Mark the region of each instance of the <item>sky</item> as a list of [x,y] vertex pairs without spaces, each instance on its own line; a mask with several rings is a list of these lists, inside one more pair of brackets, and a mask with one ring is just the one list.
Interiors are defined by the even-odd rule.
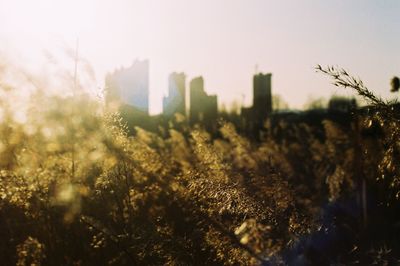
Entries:
[[[0,55],[5,54],[19,64],[26,65],[37,71],[49,68],[49,55],[66,54],[56,65],[73,72],[74,67],[73,52],[79,39],[78,52],[93,73],[95,88],[104,88],[104,75],[123,65],[127,67],[136,59],[150,59],[150,109],[153,114],[161,112],[162,96],[167,93],[168,75],[175,71],[187,73],[187,84],[193,77],[204,76],[206,92],[218,95],[219,103],[228,105],[234,101],[244,105],[252,104],[252,77],[256,71],[272,73],[272,94],[278,94],[293,108],[302,108],[308,101],[321,97],[328,98],[332,95],[353,95],[344,89],[332,87],[329,79],[314,70],[316,64],[341,66],[354,75],[361,78],[370,89],[385,98],[397,97],[389,92],[390,79],[395,75],[400,76],[400,0],[375,1],[369,0],[352,1],[348,0],[317,1],[313,0],[294,1],[243,0],[34,0],[0,0]],[[89,69],[81,63],[78,74]],[[39,61],[43,56],[47,60]]]

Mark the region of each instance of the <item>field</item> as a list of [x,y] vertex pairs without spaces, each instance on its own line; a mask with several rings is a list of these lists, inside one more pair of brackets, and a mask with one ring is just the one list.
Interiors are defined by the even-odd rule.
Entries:
[[266,123],[261,141],[254,141],[239,133],[230,121],[220,121],[218,128],[220,137],[214,137],[200,128],[190,127],[184,118],[175,119],[159,134],[137,128],[135,135],[128,135],[126,125],[118,113],[111,113],[99,102],[79,93],[69,97],[50,96],[40,91],[36,92],[23,105],[27,112],[23,120],[19,115],[15,88],[2,85],[0,91],[0,254],[2,265],[298,265],[396,265],[400,256],[399,236],[399,132],[398,115],[392,105],[377,98],[358,80],[351,77],[343,69],[317,68],[332,78],[339,87],[345,87],[364,97],[370,104],[370,113],[353,113],[346,123],[326,119],[318,126],[303,122],[293,124],[282,120],[273,126]]

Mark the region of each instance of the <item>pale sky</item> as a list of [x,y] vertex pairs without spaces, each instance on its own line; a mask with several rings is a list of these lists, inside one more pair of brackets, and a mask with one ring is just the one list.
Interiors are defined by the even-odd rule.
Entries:
[[[13,57],[18,64],[28,64],[39,70],[37,58],[48,53],[54,54],[75,49],[77,37],[79,40],[79,54],[88,60],[94,69],[97,86],[104,87],[104,74],[119,66],[128,66],[136,59],[150,59],[151,113],[161,112],[161,96],[167,92],[168,76],[173,71],[185,72],[188,80],[202,74],[207,92],[218,95],[219,102],[231,103],[234,99],[241,103],[244,94],[245,104],[250,104],[252,99],[252,78],[257,64],[259,72],[272,72],[272,93],[281,95],[292,108],[301,108],[310,97],[329,97],[333,94],[340,95],[352,95],[330,85],[330,80],[314,71],[316,64],[341,66],[362,79],[370,89],[385,97],[394,97],[389,92],[389,81],[395,75],[400,76],[400,0],[375,1],[363,0],[302,1],[234,0],[52,0],[0,0],[0,53]],[[67,58],[59,64],[73,72],[73,59]]]

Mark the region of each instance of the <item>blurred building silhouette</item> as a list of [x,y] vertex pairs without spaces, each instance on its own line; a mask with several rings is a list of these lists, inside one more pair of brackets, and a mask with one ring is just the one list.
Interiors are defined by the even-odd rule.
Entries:
[[134,134],[136,126],[153,131],[157,128],[157,119],[149,117],[149,60],[135,60],[131,66],[126,68],[120,68],[111,73],[106,76],[106,85],[105,98],[107,107],[113,111],[119,111],[122,117],[127,124],[130,134]]
[[356,110],[357,106],[357,103],[355,99],[354,98],[338,97],[333,97],[329,100],[328,107],[328,111],[331,112],[347,113],[352,111]]
[[259,136],[259,133],[263,128],[265,120],[272,114],[272,74],[270,73],[265,74],[261,73],[253,75],[253,106],[241,109],[242,122],[242,126],[245,131],[257,137]]
[[258,121],[264,121],[272,112],[272,104],[271,81],[272,73],[264,74],[260,73],[253,76],[253,109],[255,117]]
[[141,60],[135,60],[131,66],[127,68],[121,68],[106,76],[106,101],[108,104],[112,103],[116,103],[120,105],[127,105],[139,112],[148,115],[149,111],[149,61],[147,60],[139,61]]
[[164,116],[169,117],[173,116],[175,113],[179,113],[185,116],[186,112],[186,106],[185,101],[186,97],[185,88],[185,83],[186,77],[184,73],[177,73],[173,72],[175,73],[170,74],[169,78],[168,87],[168,96],[163,98],[163,112]]
[[203,124],[208,130],[214,130],[216,126],[216,121],[218,114],[217,99],[217,95],[208,96],[204,89],[204,81],[202,77],[198,77],[191,80],[190,85],[190,123],[193,125],[197,123]]

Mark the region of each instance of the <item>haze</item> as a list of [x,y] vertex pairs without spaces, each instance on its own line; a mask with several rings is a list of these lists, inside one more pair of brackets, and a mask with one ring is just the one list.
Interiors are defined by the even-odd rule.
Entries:
[[[200,75],[204,76],[206,91],[218,94],[219,102],[229,104],[235,100],[246,105],[252,101],[252,75],[257,71],[273,73],[273,93],[281,95],[289,104],[290,108],[300,108],[312,97],[329,97],[333,94],[347,95],[344,90],[333,87],[326,78],[314,71],[315,64],[337,65],[360,77],[372,90],[384,97],[394,98],[389,91],[389,81],[395,75],[400,75],[400,12],[400,2],[395,0],[389,1],[323,1],[205,0],[199,1],[177,0],[145,0],[141,1],[115,0],[110,1],[48,0],[27,1],[17,0],[0,0],[0,52],[14,58],[20,64],[30,64],[33,69],[38,67],[36,59],[46,52],[57,53],[66,48],[74,49],[79,38],[79,54],[88,60],[93,67],[96,79],[96,87],[104,87],[104,75],[118,67],[130,65],[135,58],[150,60],[150,109],[153,114],[161,112],[161,97],[166,93],[168,74],[174,71],[184,71],[189,79]],[[68,58],[61,62],[62,67],[73,70],[73,62]]]

